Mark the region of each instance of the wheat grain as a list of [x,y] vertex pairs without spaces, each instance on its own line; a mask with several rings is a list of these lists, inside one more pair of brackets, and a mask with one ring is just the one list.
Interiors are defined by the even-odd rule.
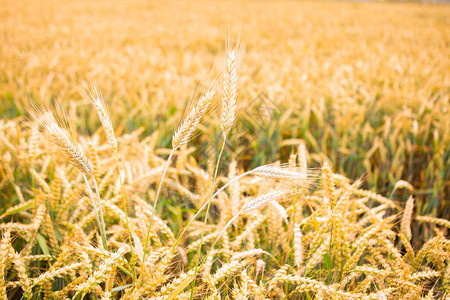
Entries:
[[416,216],[416,218],[415,219],[421,222],[426,222],[435,224],[440,225],[445,227],[450,228],[450,221],[445,219],[440,218],[436,218],[428,216]]
[[412,274],[408,277],[408,280],[413,281],[417,281],[429,279],[433,277],[437,277],[441,276],[441,273],[437,271],[422,271],[424,272],[419,272]]
[[212,277],[212,285],[215,286],[218,282],[226,277],[231,275],[236,272],[246,264],[245,260],[242,261],[238,260],[233,260],[228,263],[224,264]]
[[239,75],[238,75],[242,58],[242,46],[239,39],[234,49],[231,45],[231,41],[227,40],[226,61],[226,69],[224,73],[223,84],[223,91],[221,103],[220,125],[223,136],[227,136],[236,118],[238,106],[238,101],[237,86]]
[[10,231],[6,231],[3,236],[0,246],[0,252],[1,256],[0,261],[0,295],[1,299],[7,299],[5,276],[7,270],[7,266],[11,261],[13,252],[11,248],[12,248],[10,243],[11,243]]
[[295,224],[294,229],[294,262],[298,269],[302,265],[304,257],[304,250],[302,240],[302,233],[299,224]]
[[84,264],[81,263],[75,263],[70,265],[64,266],[59,268],[42,274],[38,277],[33,280],[33,286],[36,286],[41,285],[50,280],[51,280],[56,277],[64,275],[70,272],[79,268]]
[[323,172],[323,176],[325,188],[327,192],[327,197],[328,197],[331,209],[335,207],[337,199],[335,184],[332,175],[332,171],[331,166],[327,163],[325,163],[322,168]]
[[254,256],[258,256],[263,254],[267,254],[270,255],[269,253],[261,249],[254,249],[246,251],[242,252],[239,252],[235,253],[231,256],[230,261],[234,260],[238,260],[243,259],[250,258]]
[[91,176],[93,167],[90,161],[84,153],[81,146],[76,146],[69,137],[69,135],[66,130],[59,126],[52,114],[50,112],[46,112],[40,115],[35,115],[35,119],[45,138],[46,138],[55,145],[60,152],[70,163],[76,167],[85,174]]
[[403,215],[401,221],[401,231],[408,239],[409,241],[411,238],[411,224],[412,216],[414,205],[414,199],[411,195],[407,201]]
[[310,173],[308,178],[308,174],[287,169],[285,168],[276,167],[269,165],[264,165],[266,166],[261,166],[256,168],[251,171],[251,173],[261,177],[279,179],[283,179],[296,180],[305,181],[305,185],[307,185],[307,179],[310,178],[314,174]]
[[215,94],[215,90],[209,90],[206,94],[202,96],[198,102],[189,112],[178,127],[174,133],[172,137],[172,148],[177,149],[188,142],[193,136],[199,124],[205,115],[213,100]]
[[104,100],[99,87],[95,82],[91,82],[90,87],[84,89],[84,93],[86,97],[89,101],[92,107],[95,109],[106,134],[108,142],[112,148],[115,154],[117,152],[118,146],[114,131],[110,117],[109,113],[108,113],[105,105]]
[[124,255],[126,251],[126,247],[122,245],[122,247],[118,249],[115,253],[111,254],[99,267],[89,279],[85,282],[76,287],[77,294],[84,294],[90,290],[96,285],[104,281],[108,271],[110,271],[111,265],[115,263],[118,260]]

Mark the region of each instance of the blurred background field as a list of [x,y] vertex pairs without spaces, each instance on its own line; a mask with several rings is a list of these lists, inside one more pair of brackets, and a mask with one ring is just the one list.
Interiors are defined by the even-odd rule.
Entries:
[[[302,139],[310,152],[310,165],[317,166],[325,159],[333,163],[335,171],[354,179],[363,177],[366,187],[394,199],[402,205],[411,192],[393,188],[399,180],[405,180],[413,186],[417,209],[420,213],[448,219],[450,214],[449,198],[450,194],[450,6],[426,4],[275,1],[190,1],[186,2],[158,1],[95,1],[2,1],[0,5],[0,109],[2,130],[11,130],[10,122],[22,122],[27,108],[34,99],[58,99],[73,112],[72,119],[81,133],[93,133],[100,123],[79,90],[84,82],[94,80],[100,85],[111,112],[114,125],[120,134],[144,127],[143,137],[158,132],[160,147],[169,147],[171,134],[184,110],[185,104],[201,80],[208,77],[211,68],[223,53],[226,27],[230,26],[231,33],[245,32],[246,49],[241,89],[242,109],[228,146],[231,153],[248,167],[281,160],[285,162]],[[15,193],[12,187],[2,183],[0,197],[3,210],[14,204]],[[16,178],[20,178],[20,157],[12,158],[11,166]],[[205,136],[214,137],[219,133],[218,125],[205,128]],[[3,140],[0,156],[12,150]],[[31,185],[29,176],[23,176],[23,185]],[[17,141],[8,141],[13,148]]]

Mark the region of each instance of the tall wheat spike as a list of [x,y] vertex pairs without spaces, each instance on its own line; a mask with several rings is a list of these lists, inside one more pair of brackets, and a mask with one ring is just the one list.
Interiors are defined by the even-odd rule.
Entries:
[[234,48],[232,47],[230,39],[227,39],[226,52],[226,69],[224,73],[223,84],[223,91],[221,104],[220,125],[223,136],[226,137],[230,131],[235,120],[238,108],[238,101],[237,84],[239,76],[239,72],[243,54],[243,49],[239,39]]

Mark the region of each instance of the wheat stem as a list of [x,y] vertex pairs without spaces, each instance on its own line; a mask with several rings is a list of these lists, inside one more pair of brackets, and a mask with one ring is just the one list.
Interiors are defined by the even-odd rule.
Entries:
[[143,257],[143,261],[145,261],[146,252],[148,245],[151,228],[152,222],[154,218],[156,207],[157,201],[158,201],[161,190],[162,184],[173,156],[175,149],[173,148],[170,153],[165,166],[160,182],[158,188],[155,198],[153,206],[152,215],[150,219],[149,227],[147,231],[145,244],[144,249]]
[[102,209],[102,207],[99,193],[98,188],[97,182],[93,174],[91,174],[91,176],[93,180],[96,194],[98,202],[100,215],[101,223],[103,232],[102,239],[103,246],[105,250],[109,250],[108,249],[106,241],[106,231],[103,214]]
[[[207,205],[205,216],[203,224],[202,232],[200,240],[200,244],[197,253],[196,264],[193,277],[195,279],[197,275],[198,271],[198,266],[203,240],[205,230],[208,217],[209,213],[210,206],[212,198],[218,171],[219,166],[222,155],[225,147],[226,141],[226,135],[222,136],[224,137],[221,149],[219,155],[217,159],[211,190],[210,196],[208,200]],[[193,298],[194,289],[195,285],[195,281],[194,281],[192,285],[191,290],[190,300],[194,299]]]
[[[92,203],[96,217],[97,222],[100,232],[102,239],[103,242],[104,236],[103,228],[100,221],[98,212],[93,195],[92,190],[89,184],[88,179],[84,173],[83,174],[83,175],[85,182],[87,186],[88,192],[89,192]],[[106,243],[103,243],[103,247],[105,248],[106,251],[105,244]]]
[[135,264],[136,262],[132,244],[131,229],[130,231],[128,216],[127,211],[127,207],[125,198],[124,193],[123,183],[121,175],[121,171],[118,156],[116,151],[116,162],[119,175],[121,190],[122,197],[123,203],[123,207],[125,215],[126,224],[127,228],[128,236],[130,246],[131,260],[132,260],[133,276],[133,277],[136,282],[136,268]]

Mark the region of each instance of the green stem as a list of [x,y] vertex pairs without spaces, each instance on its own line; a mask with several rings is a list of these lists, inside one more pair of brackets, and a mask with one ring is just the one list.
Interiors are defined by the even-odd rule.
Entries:
[[134,280],[136,281],[136,268],[135,264],[136,262],[132,245],[131,229],[130,231],[127,209],[126,200],[125,200],[123,184],[121,175],[121,171],[119,163],[119,161],[117,153],[115,154],[116,158],[117,168],[118,169],[120,182],[122,198],[123,202],[123,207],[125,215],[127,229],[128,233],[128,237],[130,246],[131,257],[132,261],[133,275]]
[[100,217],[103,231],[102,240],[103,245],[105,250],[109,250],[108,249],[106,241],[106,232],[102,208],[99,192],[97,182],[93,174],[91,174],[91,176],[93,180],[96,193],[99,207]]
[[198,266],[201,252],[202,244],[209,212],[211,202],[215,185],[216,180],[219,166],[226,142],[226,137],[224,134],[223,143],[216,163],[213,180],[211,188],[210,196],[208,200],[207,205],[201,236],[200,240],[200,244],[198,249],[195,269],[194,270],[194,274],[193,278],[194,278],[191,288],[191,291],[190,300],[194,299],[193,298],[193,296],[195,284],[195,279],[197,275],[198,270]]
[[[172,157],[174,153],[175,149],[173,148],[168,158],[161,178],[155,198],[153,207],[152,214],[146,236],[146,239],[144,249],[143,258],[143,262],[145,262],[146,251],[148,246],[151,229],[152,223],[155,213],[157,201],[158,201],[161,190],[162,184],[166,174],[171,161]],[[143,272],[141,272],[140,276],[140,280],[141,279]]]
[[332,254],[332,249],[333,233],[334,227],[333,212],[333,208],[331,211],[331,225],[330,238],[329,253],[331,261],[331,267],[329,275],[331,281],[331,277],[333,273],[334,265],[334,258]]
[[[87,186],[88,192],[89,192],[92,203],[95,213],[98,226],[102,239],[103,242],[103,235],[104,237],[103,231],[99,217],[97,206],[94,199],[91,187],[90,186],[87,178],[85,174],[83,174],[84,179]],[[106,249],[104,243],[103,245],[106,251]]]
[[[36,184],[35,179],[33,175],[34,174],[31,174],[32,180],[32,185],[34,200],[34,211],[37,212],[37,201]],[[32,158],[32,163],[31,167],[34,171],[34,158]]]

